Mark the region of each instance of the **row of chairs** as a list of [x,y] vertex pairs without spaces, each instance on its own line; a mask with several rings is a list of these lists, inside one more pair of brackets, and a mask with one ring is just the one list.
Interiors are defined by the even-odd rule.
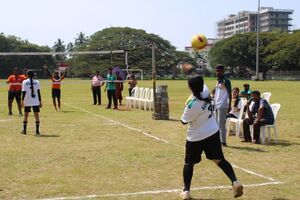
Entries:
[[135,108],[147,110],[153,110],[154,108],[154,102],[153,93],[153,89],[140,87],[134,87],[132,90],[132,96],[126,97],[126,104],[127,108]]
[[[262,143],[266,142],[266,138],[269,143],[271,139],[271,128],[275,129],[274,130],[275,140],[277,144],[278,142],[278,133],[277,129],[276,124],[277,115],[280,109],[281,105],[277,103],[273,103],[275,104],[271,104],[271,106],[274,116],[274,124],[270,125],[266,125],[261,127],[260,132],[260,138]],[[240,134],[243,121],[243,115],[244,109],[247,103],[247,99],[243,98],[240,100],[242,101],[242,105],[240,111],[239,118],[235,119],[236,118],[228,118],[226,122],[227,124],[227,129],[229,133],[231,123],[235,124],[235,132],[237,137],[243,136]],[[271,95],[271,93],[270,92],[266,92],[262,94],[261,97],[265,99],[269,102]],[[251,131],[253,137],[253,130],[251,127]],[[266,133],[266,129],[267,131],[267,136]]]

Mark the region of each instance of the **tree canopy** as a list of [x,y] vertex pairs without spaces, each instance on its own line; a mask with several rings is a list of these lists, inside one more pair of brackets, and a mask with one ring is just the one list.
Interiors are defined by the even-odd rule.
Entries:
[[[30,68],[39,68],[43,65],[46,64],[51,65],[55,65],[55,62],[52,56],[0,56],[0,74],[1,78],[7,78],[12,72],[14,67],[25,68],[29,69]],[[0,35],[0,51],[3,52],[49,52],[52,50],[48,47],[44,46],[40,46],[30,43],[27,41],[14,36],[5,36],[2,32]]]
[[[299,56],[300,50],[300,32],[289,33],[276,30],[272,32],[259,33],[259,71],[265,73],[269,70],[300,70],[300,60]],[[226,39],[224,39],[216,43],[209,53],[209,58],[210,62],[214,67],[217,63],[221,63],[228,67],[233,71],[242,71],[246,69],[255,70],[256,64],[256,33],[246,33],[242,34],[238,34]]]
[[[167,70],[171,75],[179,61],[184,60],[188,60],[193,63],[193,59],[185,52],[177,52],[175,47],[171,45],[169,41],[165,40],[154,34],[147,33],[143,30],[130,28],[112,27],[97,32],[89,37],[89,39],[86,45],[80,47],[81,50],[100,51],[123,50],[128,53],[128,65],[132,68],[144,69],[147,74],[151,72],[152,55],[151,46],[153,44],[156,50],[156,62],[158,69],[158,73],[166,73]],[[125,69],[125,53],[123,54],[93,55],[75,56],[70,60],[73,70],[77,74],[89,72],[92,70],[96,70],[105,71],[108,67],[119,66]]]

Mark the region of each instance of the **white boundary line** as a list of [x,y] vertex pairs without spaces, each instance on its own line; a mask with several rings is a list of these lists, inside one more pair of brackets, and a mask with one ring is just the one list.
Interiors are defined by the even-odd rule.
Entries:
[[[79,196],[67,197],[44,198],[45,199],[34,199],[37,200],[69,200],[84,199],[88,199],[106,197],[115,197],[128,196],[147,195],[167,193],[178,193],[182,191],[182,189],[167,189],[165,190],[161,190],[143,191],[139,192],[123,193],[114,193],[99,195],[94,194],[94,195]],[[213,186],[209,187],[208,186],[204,187],[201,187],[193,188],[190,190],[195,191],[203,190],[222,189],[230,189],[233,187],[231,186]],[[267,183],[253,184],[243,185],[245,187],[253,187],[264,186],[268,185],[281,184],[281,182],[271,182]]]
[[[88,199],[106,197],[114,197],[129,196],[144,195],[151,194],[172,193],[178,193],[183,190],[181,189],[168,189],[164,190],[159,190],[145,191],[126,193],[114,193],[98,195],[94,194],[94,195],[79,196],[67,197],[57,197],[53,198],[35,199],[38,200],[69,200],[84,199]],[[152,138],[159,141],[177,146],[182,148],[182,146],[175,144],[163,139],[161,139],[155,136],[153,136],[139,129],[131,127],[111,119],[95,113],[89,111],[66,103],[63,103],[67,106],[76,109],[80,110],[83,112],[88,113],[94,116],[100,117],[104,119],[109,121],[114,122],[119,125],[138,132],[143,134],[144,135]],[[242,185],[245,187],[256,187],[269,185],[273,185],[282,184],[283,182],[278,181],[270,177],[262,175],[238,166],[232,164],[233,167],[241,170],[252,175],[260,177],[268,180],[271,182],[269,182],[254,184]],[[205,190],[218,189],[229,189],[232,187],[230,186],[207,186],[203,187],[198,187],[190,189],[193,191]]]

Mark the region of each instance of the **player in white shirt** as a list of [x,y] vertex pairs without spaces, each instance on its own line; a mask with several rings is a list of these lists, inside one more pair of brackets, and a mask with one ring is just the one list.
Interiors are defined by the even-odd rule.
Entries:
[[219,166],[232,182],[233,191],[235,199],[243,194],[243,186],[238,182],[231,164],[224,158],[220,137],[219,128],[213,113],[213,108],[207,87],[204,87],[204,82],[202,77],[198,75],[189,76],[188,84],[193,94],[193,96],[187,104],[181,118],[182,124],[189,124],[189,127],[187,131],[186,145],[185,162],[183,170],[184,188],[180,195],[184,199],[190,199],[190,188],[193,172],[194,165],[201,161],[201,155],[204,150],[207,158],[215,162]]
[[42,106],[41,96],[40,91],[40,86],[39,81],[34,79],[34,75],[33,71],[28,71],[27,73],[28,79],[22,82],[22,107],[24,107],[24,113],[23,129],[21,133],[25,135],[27,130],[27,123],[29,112],[31,112],[31,107],[33,110],[36,122],[36,135],[40,135],[39,128],[40,121],[39,120],[39,115],[40,109]]

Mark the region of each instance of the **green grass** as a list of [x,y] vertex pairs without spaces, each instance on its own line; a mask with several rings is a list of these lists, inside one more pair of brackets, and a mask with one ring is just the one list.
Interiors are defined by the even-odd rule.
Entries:
[[[13,116],[7,116],[7,88],[2,84],[0,88],[0,199],[31,199],[78,196],[114,194],[157,190],[178,189],[182,188],[182,167],[183,163],[186,128],[179,120],[184,108],[184,103],[189,93],[186,81],[158,81],[157,85],[168,84],[170,114],[171,120],[165,121],[152,121],[152,113],[148,111],[122,109],[118,111],[104,109],[107,102],[106,94],[102,93],[103,106],[93,106],[90,88],[90,80],[65,80],[62,86],[62,112],[57,112],[53,109],[49,80],[42,80],[42,95],[44,106],[41,110],[41,137],[34,137],[34,117],[30,114],[28,126],[28,135],[24,136],[20,134],[23,119],[18,117],[15,102],[13,106]],[[300,117],[298,100],[300,96],[299,82],[275,81],[255,82],[249,81],[252,90],[268,91],[272,92],[271,103],[280,103],[282,107],[278,115],[279,144],[272,143],[264,145],[246,144],[242,143],[235,137],[228,136],[229,147],[224,149],[225,156],[231,163],[282,182],[283,184],[254,187],[246,187],[244,196],[240,199],[300,199],[300,169],[299,165],[300,155]],[[218,167],[203,157],[203,160],[195,169],[192,187],[219,186],[230,186],[229,181]],[[212,189],[191,192],[194,199],[232,199],[232,192],[228,189]],[[178,193],[164,193],[158,194],[106,197],[99,197],[94,199],[178,199]],[[265,183],[270,181],[235,168],[237,176],[243,184],[254,184]],[[145,131],[152,135],[170,142],[164,143],[146,136],[139,132],[120,126],[117,122]],[[139,81],[138,86],[151,87],[152,81]],[[238,81],[233,80],[232,85],[242,88],[244,81]],[[209,79],[206,84],[211,88],[216,84],[214,80]],[[123,96],[129,93],[126,85]]]

